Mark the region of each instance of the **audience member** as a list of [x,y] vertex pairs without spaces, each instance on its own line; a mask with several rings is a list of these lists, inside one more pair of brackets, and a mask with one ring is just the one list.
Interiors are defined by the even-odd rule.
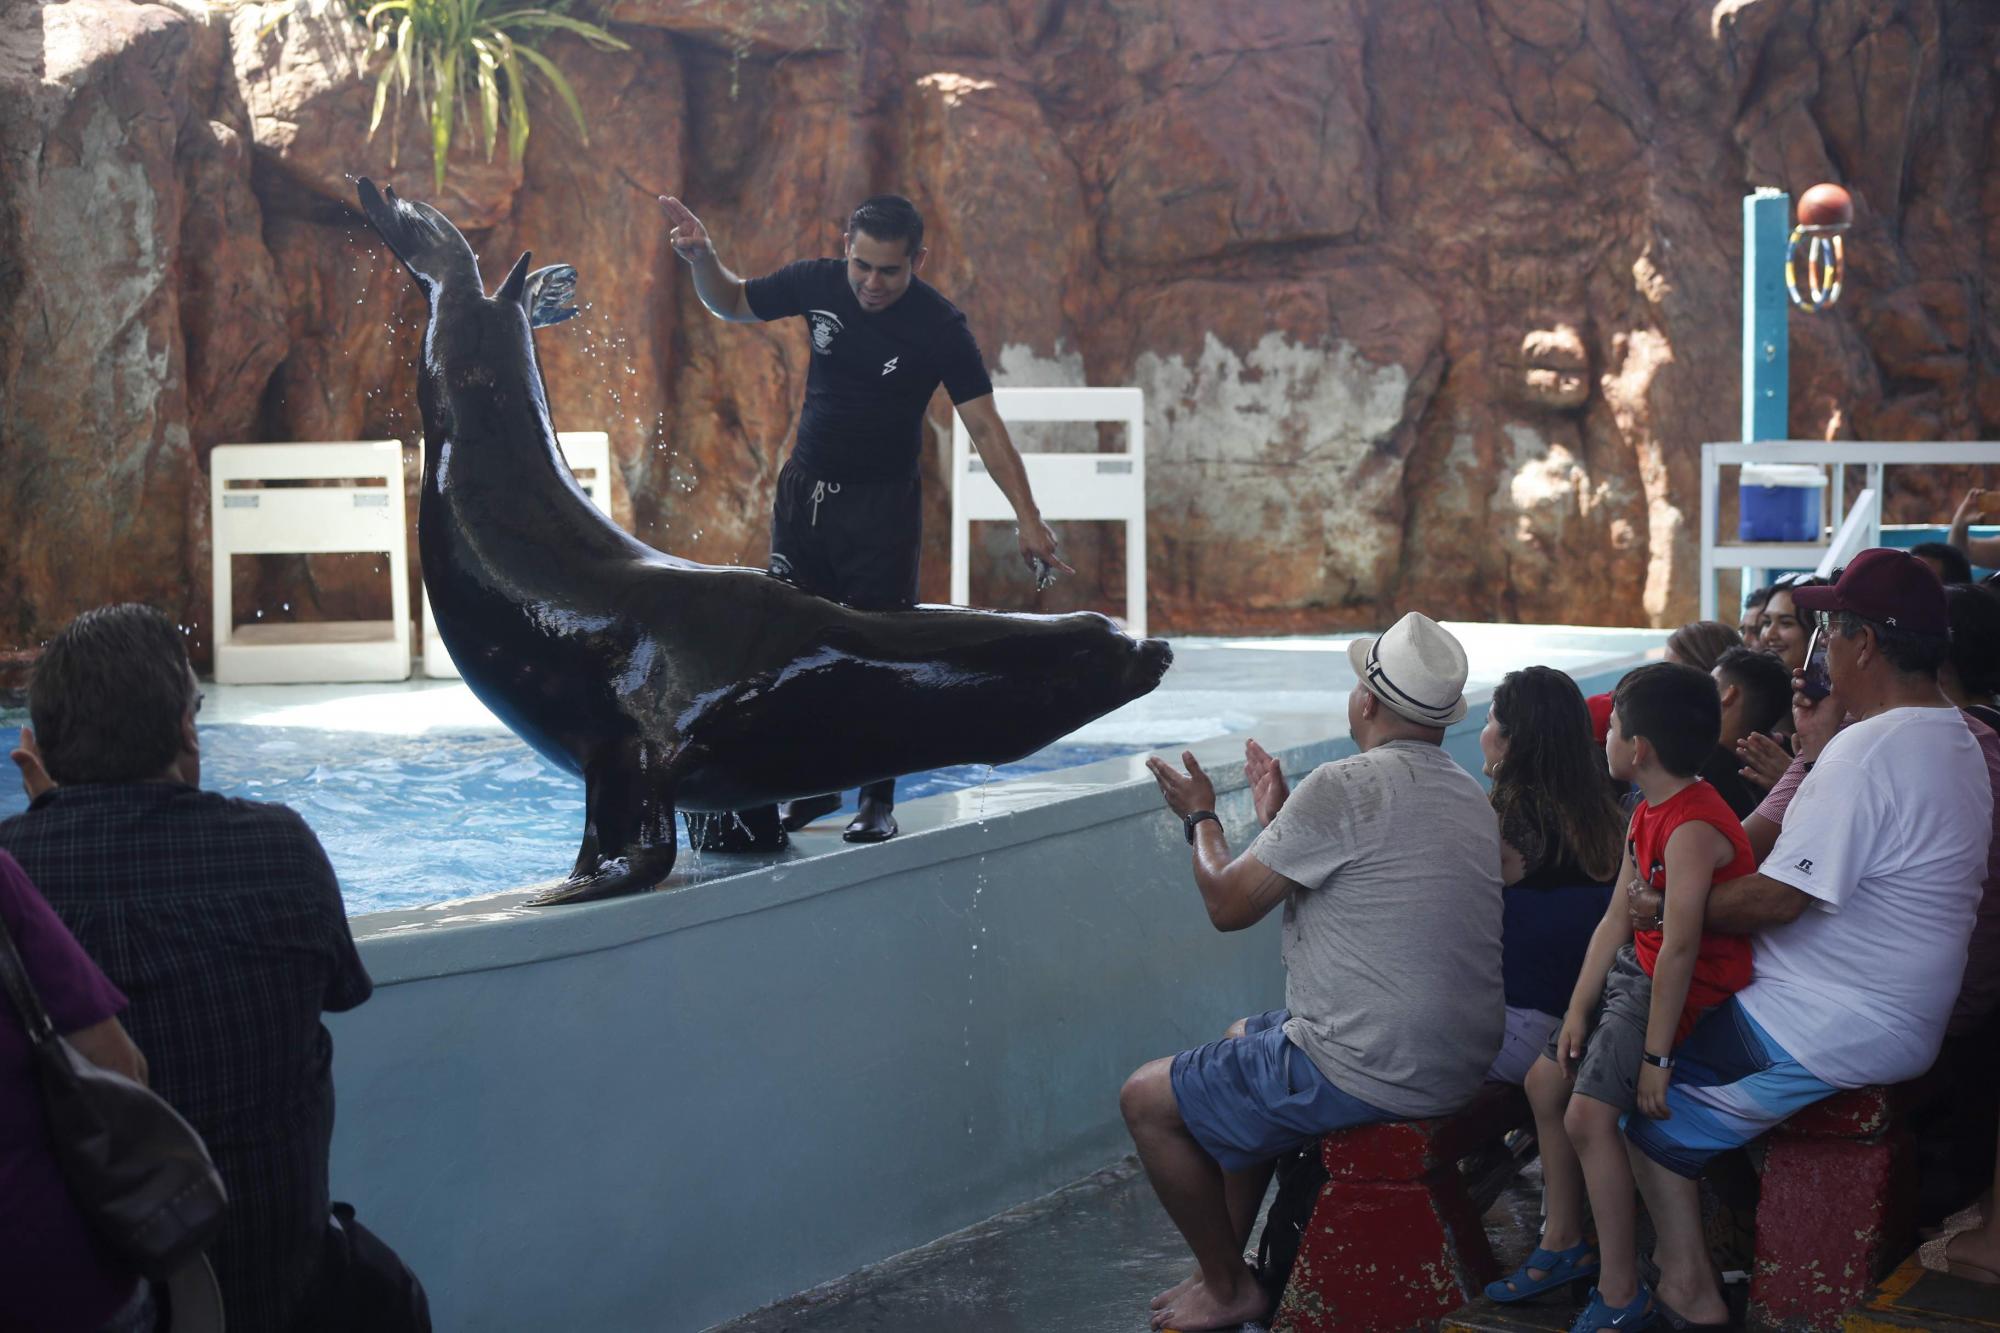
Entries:
[[1501,1050],[1487,1077],[1518,1085],[1559,1025],[1593,930],[1605,911],[1621,856],[1625,819],[1608,786],[1601,748],[1591,741],[1591,721],[1579,688],[1567,674],[1543,665],[1509,673],[1495,689],[1480,740],[1486,775],[1494,781],[1488,797],[1499,820],[1504,891],[1503,954],[1506,1024]]
[[1739,618],[1738,630],[1743,642],[1754,647],[1760,642],[1764,612],[1773,589],[1768,585],[1752,589],[1745,597],[1742,611]]
[[[1683,1320],[1718,1324],[1727,1318],[1703,1233],[1696,1179],[1710,1157],[1748,1142],[1801,1108],[1841,1088],[1900,1082],[1924,1073],[1937,1054],[1959,987],[1992,839],[1993,799],[1979,745],[1938,687],[1948,623],[1942,587],[1924,564],[1908,553],[1877,548],[1858,555],[1834,586],[1800,589],[1794,599],[1799,612],[1829,616],[1828,660],[1834,691],[1822,701],[1794,698],[1807,754],[1831,728],[1819,720],[1844,710],[1855,720],[1824,743],[1786,813],[1778,840],[1758,873],[1717,885],[1708,899],[1710,929],[1754,935],[1755,975],[1749,986],[1705,1017],[1673,1054],[1677,1074],[1667,1091],[1668,1119],[1634,1118],[1627,1125],[1634,1167],[1658,1236],[1659,1302]],[[1631,909],[1638,918],[1657,910],[1657,895],[1641,893]]]
[[[154,1086],[203,1136],[231,1195],[227,1223],[211,1254],[231,1329],[290,1333],[346,1299],[345,1275],[322,1274],[324,1254],[343,1254],[359,1228],[329,1226],[328,1154],[333,1117],[330,1038],[319,1015],[360,1005],[372,988],[352,941],[335,877],[315,836],[293,810],[200,791],[199,690],[176,627],[151,608],[126,605],[87,611],[54,638],[36,665],[29,689],[30,729],[23,729],[24,772],[45,771],[48,782],[26,812],[0,823],[0,845],[15,856],[86,950],[130,1001],[126,1022],[149,1059]],[[421,1311],[421,1290],[405,1271],[384,1273],[385,1282],[404,1284],[412,1311]],[[366,1322],[370,1328],[429,1326],[423,1322]]]
[[1743,639],[1736,629],[1717,621],[1698,621],[1684,624],[1669,636],[1665,645],[1664,661],[1692,666],[1705,672],[1711,671],[1724,652],[1741,644]]
[[[1544,1169],[1546,1222],[1541,1244],[1517,1273],[1486,1288],[1490,1298],[1513,1302],[1594,1271],[1598,1281],[1575,1329],[1625,1328],[1645,1322],[1652,1313],[1652,1296],[1638,1274],[1635,1187],[1618,1123],[1631,1113],[1663,1115],[1673,1064],[1671,1052],[1699,1015],[1741,990],[1751,978],[1748,942],[1706,930],[1703,909],[1711,883],[1749,873],[1755,867],[1739,823],[1712,787],[1695,775],[1720,733],[1720,699],[1712,678],[1692,667],[1663,663],[1639,668],[1619,683],[1606,751],[1611,774],[1635,782],[1643,796],[1632,817],[1620,878],[1645,884],[1666,894],[1664,917],[1635,930],[1623,901],[1611,903],[1597,926],[1559,1031],[1526,1080]],[[1600,1245],[1594,1259],[1585,1234],[1586,1194]]]
[[1925,562],[1946,586],[1957,585],[1968,585],[1972,583],[1972,566],[1965,553],[1957,547],[1943,542],[1925,542],[1910,547],[1910,553]]
[[1144,1065],[1125,1083],[1120,1102],[1142,1163],[1198,1264],[1198,1273],[1153,1301],[1152,1327],[1189,1330],[1231,1327],[1270,1313],[1242,1254],[1275,1157],[1333,1130],[1368,1122],[1447,1114],[1475,1094],[1500,1045],[1503,1022],[1501,853],[1495,816],[1478,784],[1441,749],[1446,728],[1465,717],[1466,654],[1448,631],[1412,612],[1381,636],[1356,640],[1349,652],[1359,682],[1348,698],[1348,722],[1359,753],[1318,767],[1289,796],[1275,762],[1253,748],[1246,767],[1263,833],[1234,860],[1214,811],[1214,789],[1188,753],[1185,773],[1156,758],[1148,764],[1194,849],[1193,874],[1214,928],[1242,930],[1283,904],[1286,1007],[1243,1022],[1240,1035]]
[[1957,706],[1989,727],[2000,730],[2000,591],[1983,585],[1955,586],[1946,587],[1947,609],[1950,621],[1950,650],[1939,675],[1941,689]]
[[1713,786],[1739,820],[1753,813],[1769,784],[1757,785],[1742,776],[1745,764],[1737,751],[1753,736],[1766,734],[1789,717],[1791,690],[1790,674],[1776,656],[1740,646],[1725,651],[1711,671],[1721,702],[1720,740],[1698,774]]
[[1758,646],[1778,656],[1790,672],[1800,670],[1804,664],[1810,629],[1798,614],[1795,594],[1799,590],[1824,584],[1824,580],[1808,576],[1780,583],[1774,589],[1766,606]]
[[[57,1333],[92,1333],[107,1326],[140,1328],[149,1296],[133,1272],[103,1250],[64,1182],[53,1147],[27,1033],[7,996],[0,992],[0,1200],[0,1328]],[[127,1001],[89,958],[11,857],[0,850],[0,918],[55,1029],[85,1058],[144,1083],[145,1063],[117,1018]]]
[[1954,513],[1947,535],[1947,543],[1965,555],[1970,565],[1990,569],[2000,568],[2000,537],[1972,537],[1969,532],[1970,523],[1987,519],[1988,490],[1973,488],[1967,492]]

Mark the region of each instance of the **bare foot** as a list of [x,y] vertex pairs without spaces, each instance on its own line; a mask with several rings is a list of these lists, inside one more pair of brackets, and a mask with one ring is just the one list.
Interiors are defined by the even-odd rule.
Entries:
[[1156,1330],[1172,1330],[1176,1333],[1197,1333],[1201,1330],[1236,1329],[1246,1322],[1262,1319],[1268,1312],[1266,1299],[1262,1288],[1247,1273],[1232,1293],[1212,1293],[1205,1282],[1197,1280],[1173,1306],[1154,1312],[1151,1326]]
[[1177,1300],[1188,1292],[1201,1278],[1198,1270],[1174,1286],[1165,1290],[1152,1299],[1149,1308],[1155,1311],[1168,1308]]

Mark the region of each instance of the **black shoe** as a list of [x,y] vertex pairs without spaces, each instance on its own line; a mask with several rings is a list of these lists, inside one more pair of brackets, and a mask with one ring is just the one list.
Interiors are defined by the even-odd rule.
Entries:
[[684,812],[690,848],[702,852],[734,853],[781,850],[788,845],[788,836],[778,819],[776,806],[763,806],[731,813]]
[[781,803],[778,808],[778,815],[781,826],[787,832],[797,832],[812,822],[839,809],[842,799],[838,792],[798,799]]
[[843,840],[852,843],[875,843],[885,841],[897,835],[899,829],[891,805],[865,796],[860,802],[858,813],[843,832]]

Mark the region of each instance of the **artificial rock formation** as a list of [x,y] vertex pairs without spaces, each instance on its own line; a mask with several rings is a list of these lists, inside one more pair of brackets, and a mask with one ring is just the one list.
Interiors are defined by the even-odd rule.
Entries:
[[[441,199],[497,273],[523,247],[579,266],[585,314],[541,336],[558,425],[611,432],[617,513],[648,541],[701,560],[762,562],[771,483],[788,447],[810,354],[799,328],[726,326],[705,316],[663,238],[654,196],[676,192],[708,222],[726,262],[747,275],[836,248],[845,209],[875,189],[910,193],[932,223],[928,276],[967,310],[999,384],[1136,384],[1148,393],[1152,616],[1162,630],[1302,630],[1385,623],[1403,608],[1481,619],[1673,624],[1694,612],[1698,445],[1736,436],[1741,196],[1754,186],[1845,182],[1857,201],[1846,296],[1831,314],[1793,317],[1793,436],[1956,440],[2000,431],[1994,359],[2000,251],[2000,128],[1993,91],[2000,22],[1980,0],[1282,0],[1232,5],[1173,0],[618,0],[597,10],[634,48],[618,54],[551,42],[585,103],[588,143],[539,90],[525,164],[461,147]],[[33,646],[77,608],[118,596],[156,600],[206,638],[205,449],[225,439],[415,438],[415,301],[349,212],[349,175],[386,176],[415,198],[431,195],[427,146],[413,121],[365,135],[372,85],[364,36],[337,0],[215,11],[118,0],[0,1],[0,648]],[[1074,526],[1080,575],[1039,596],[1010,564],[1005,532],[981,533],[977,597],[1004,606],[1118,605],[1124,555],[1112,533]],[[368,570],[322,559],[271,563],[245,584],[237,615],[364,615],[382,598]],[[940,398],[926,455],[926,595],[944,594],[949,418]],[[1966,478],[1894,473],[1893,516],[1942,519]],[[1031,447],[1095,448],[1095,431],[1022,432]]]

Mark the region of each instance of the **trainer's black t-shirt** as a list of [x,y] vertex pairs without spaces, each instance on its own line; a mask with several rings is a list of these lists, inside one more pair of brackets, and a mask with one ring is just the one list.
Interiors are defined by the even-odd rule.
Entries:
[[933,288],[915,277],[903,297],[881,313],[865,313],[850,287],[843,260],[798,261],[745,284],[750,310],[763,322],[797,315],[806,319],[812,342],[812,358],[793,458],[803,468],[829,480],[879,480],[914,475],[921,453],[923,411],[941,382],[955,404],[988,395],[993,387],[963,313]]

